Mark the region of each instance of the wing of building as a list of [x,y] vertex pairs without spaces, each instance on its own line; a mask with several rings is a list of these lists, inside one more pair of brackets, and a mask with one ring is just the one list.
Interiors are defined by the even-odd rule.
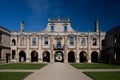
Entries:
[[75,62],[79,63],[88,62],[88,63],[95,62],[99,62],[101,59],[101,53],[103,44],[105,36],[105,32],[100,32],[98,28],[98,21],[95,21],[95,31],[93,32],[79,32],[73,29],[71,25],[70,20],[69,18],[65,19],[59,17],[56,19],[48,19],[48,21],[47,25],[45,29],[39,32],[24,32],[24,22],[21,22],[21,31],[19,32],[11,32],[10,42],[11,52],[11,61],[14,62],[67,62],[65,63],[69,62],[71,63]]

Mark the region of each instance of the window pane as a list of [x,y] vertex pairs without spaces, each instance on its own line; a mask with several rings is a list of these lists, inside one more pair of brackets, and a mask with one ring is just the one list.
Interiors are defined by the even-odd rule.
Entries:
[[44,39],[44,45],[48,45],[48,38],[46,36]]
[[95,38],[93,38],[93,46],[96,46],[97,44],[97,39]]
[[70,45],[74,45],[74,38],[72,37],[70,37]]
[[35,46],[36,44],[36,38],[32,38],[32,45]]
[[51,26],[51,31],[54,31],[54,26]]
[[64,30],[66,33],[67,29],[67,26],[64,26]]
[[86,39],[85,38],[81,38],[81,45],[86,45]]

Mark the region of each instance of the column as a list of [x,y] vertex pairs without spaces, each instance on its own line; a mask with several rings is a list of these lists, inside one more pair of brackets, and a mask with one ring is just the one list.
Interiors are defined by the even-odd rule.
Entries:
[[78,33],[76,31],[76,63],[79,63],[79,55],[78,50],[79,52],[79,46],[78,48],[79,44],[78,37]]
[[91,55],[90,51],[91,43],[91,38],[89,32],[88,33],[88,63],[91,63]]
[[31,60],[30,56],[31,58],[30,53],[30,49],[29,51],[30,45],[30,38],[28,34],[27,36],[27,40],[26,38],[27,42],[27,45],[26,43],[27,48],[26,53],[26,62],[30,62]]
[[42,38],[39,34],[38,41],[38,62],[41,63],[43,63],[41,62],[43,61],[41,48],[42,44]]

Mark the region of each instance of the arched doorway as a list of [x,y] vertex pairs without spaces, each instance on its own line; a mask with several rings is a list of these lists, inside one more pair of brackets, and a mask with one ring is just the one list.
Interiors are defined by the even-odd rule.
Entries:
[[19,54],[19,62],[25,62],[26,60],[26,55],[25,51],[20,51]]
[[68,62],[73,63],[75,62],[75,53],[72,51],[71,50],[68,54]]
[[64,62],[64,60],[63,53],[61,51],[57,51],[55,54],[55,62]]
[[98,61],[98,53],[95,51],[94,50],[91,54],[91,62],[97,63]]
[[38,62],[38,53],[36,51],[32,51],[31,54],[31,62]]
[[48,51],[44,51],[46,52],[43,52],[43,62],[50,62],[50,53]]
[[86,62],[87,60],[87,53],[85,51],[81,51],[83,52],[80,52],[79,57],[80,57],[79,61],[80,59],[80,62]]

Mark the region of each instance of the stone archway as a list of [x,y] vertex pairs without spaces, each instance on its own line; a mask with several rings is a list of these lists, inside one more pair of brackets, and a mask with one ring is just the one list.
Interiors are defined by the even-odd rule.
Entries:
[[64,57],[62,52],[61,51],[57,51],[55,54],[55,62],[64,62]]
[[94,51],[91,53],[91,62],[96,63],[98,62],[98,52]]
[[19,54],[19,62],[25,62],[26,60],[26,55],[25,51],[20,51]]
[[79,55],[80,59],[79,58],[80,62],[86,62],[87,60],[87,53],[85,51],[81,51]]
[[50,62],[50,53],[48,51],[44,51],[43,54],[43,62]]
[[38,62],[38,53],[36,51],[32,51],[31,54],[31,62]]
[[68,54],[68,62],[73,63],[75,62],[75,53],[72,51],[71,50]]

